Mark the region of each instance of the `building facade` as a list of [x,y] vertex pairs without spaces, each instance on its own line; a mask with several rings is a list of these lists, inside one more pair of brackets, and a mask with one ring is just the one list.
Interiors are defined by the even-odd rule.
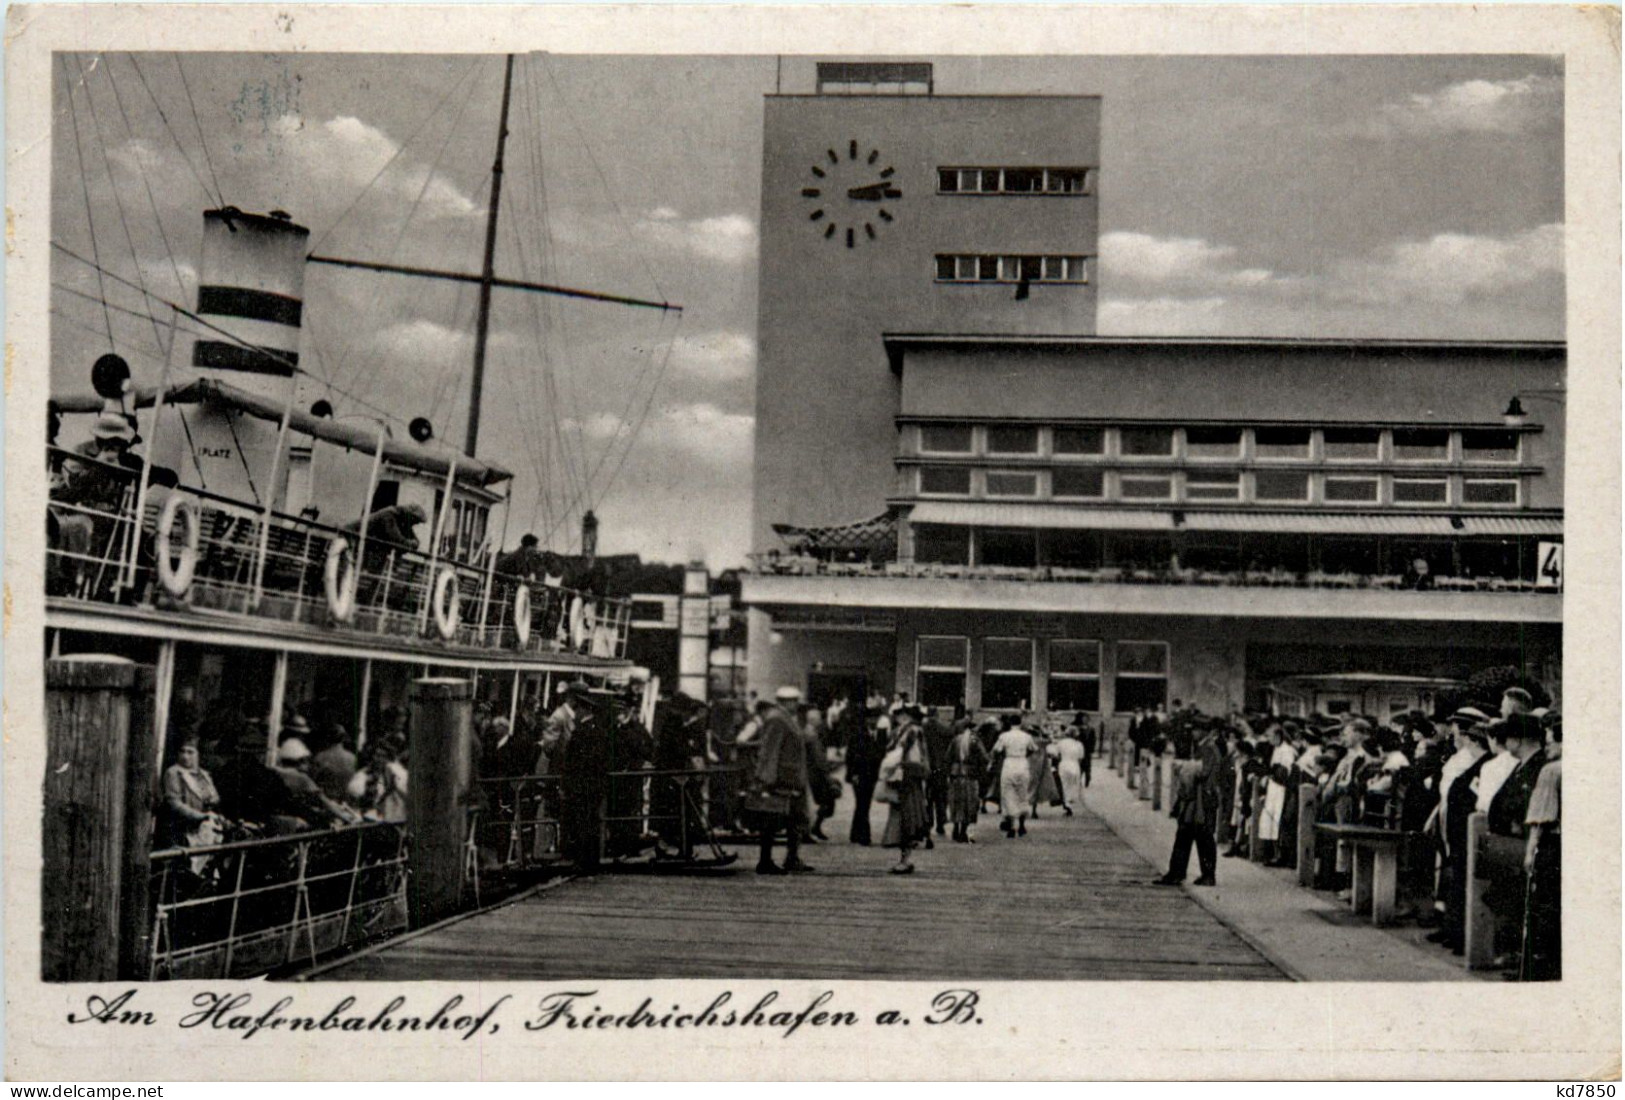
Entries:
[[[915,69],[911,92],[882,86],[887,66],[821,66],[818,94],[768,97],[764,150],[753,572],[744,580],[743,601],[752,608],[750,685],[760,692],[789,681],[821,695],[854,690],[905,691],[931,705],[1121,713],[1180,699],[1211,711],[1302,704],[1302,677],[1368,685],[1347,707],[1427,708],[1434,691],[1489,665],[1515,665],[1555,689],[1560,668],[1564,346],[1555,343],[1101,337],[1095,332],[1100,100],[1087,97],[946,97]],[[1335,709],[1346,700],[1335,691],[1312,696]]]

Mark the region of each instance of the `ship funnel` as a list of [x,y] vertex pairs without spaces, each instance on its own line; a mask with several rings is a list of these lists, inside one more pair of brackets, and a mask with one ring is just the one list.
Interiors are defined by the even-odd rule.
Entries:
[[[228,207],[204,212],[203,244],[198,281],[197,313],[200,319],[190,362],[200,376],[224,382],[278,406],[293,399],[297,382],[305,260],[309,231],[281,210],[264,216]],[[289,463],[281,464],[280,484],[271,486],[278,426],[232,409],[209,406],[188,412],[185,439],[193,454],[172,468],[194,468],[208,490],[250,503],[283,506]]]

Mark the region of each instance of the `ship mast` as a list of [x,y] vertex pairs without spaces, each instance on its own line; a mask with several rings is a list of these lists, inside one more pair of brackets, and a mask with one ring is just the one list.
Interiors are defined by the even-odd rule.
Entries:
[[570,287],[500,278],[495,273],[495,250],[515,56],[509,53],[506,58],[496,152],[492,170],[492,187],[487,219],[482,268],[479,274],[372,261],[310,254],[305,262],[384,273],[432,278],[479,285],[479,292],[469,416],[465,436],[465,452],[474,457],[478,441],[492,293],[493,288],[511,289],[681,313],[683,307],[668,302],[650,300]]
[[514,62],[514,56],[510,53],[506,59],[503,90],[495,157],[492,169],[492,183],[479,294],[471,387],[471,397],[464,449],[469,456],[476,456],[478,439],[493,280],[498,221]]

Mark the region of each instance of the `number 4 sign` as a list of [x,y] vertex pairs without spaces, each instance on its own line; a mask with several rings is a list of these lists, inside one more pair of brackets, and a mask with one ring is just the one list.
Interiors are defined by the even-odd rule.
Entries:
[[1538,544],[1536,588],[1552,588],[1561,590],[1563,586],[1563,544],[1543,541]]

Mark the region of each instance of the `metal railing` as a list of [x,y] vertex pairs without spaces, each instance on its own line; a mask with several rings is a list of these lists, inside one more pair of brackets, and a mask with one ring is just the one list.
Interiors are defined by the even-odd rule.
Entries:
[[407,922],[408,837],[404,825],[371,823],[335,829],[154,852],[151,856],[153,919],[148,980],[245,977],[300,963],[312,963],[324,955],[371,938],[404,930]]
[[[270,619],[351,634],[423,639],[437,645],[511,649],[530,654],[573,653],[602,658],[624,657],[630,628],[630,602],[498,573],[487,555],[483,563],[447,561],[375,538],[366,541],[363,561],[355,562],[361,536],[305,518],[273,513],[192,487],[153,490],[137,523],[135,473],[104,465],[108,477],[128,481],[117,504],[51,500],[48,519],[47,594],[99,603],[189,608],[245,618]],[[157,555],[162,552],[178,563],[186,549],[184,524],[174,523],[165,546],[159,546],[158,519],[169,494],[183,494],[197,520],[195,567],[183,592],[170,592],[158,583]],[[335,543],[344,546],[344,569],[356,569],[354,609],[347,622],[338,621],[328,597],[327,559]],[[449,639],[438,633],[433,607],[437,578],[448,568],[455,577],[459,611]],[[514,614],[521,588],[529,592],[530,634],[521,646]],[[60,452],[79,464],[103,465],[68,452]]]
[[[975,580],[1014,580],[1046,583],[1277,587],[1295,588],[1400,590],[1417,585],[1402,575],[1319,571],[1297,572],[1283,569],[1215,571],[1184,568],[1106,567],[1089,569],[1054,566],[1008,566],[889,562],[885,563],[826,561],[802,555],[757,554],[749,555],[752,573],[763,576],[817,576]],[[1479,592],[1532,592],[1538,589],[1534,581],[1520,578],[1431,576],[1423,587],[1432,591]]]

